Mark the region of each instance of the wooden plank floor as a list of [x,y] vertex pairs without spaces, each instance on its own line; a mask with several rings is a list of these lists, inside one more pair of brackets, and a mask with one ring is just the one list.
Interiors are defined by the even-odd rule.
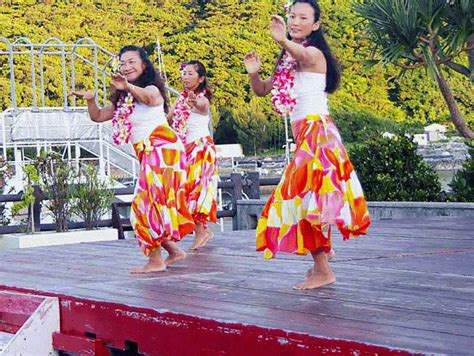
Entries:
[[[184,314],[226,322],[239,323],[289,331],[324,337],[341,339],[425,353],[470,354],[474,349],[474,236],[472,220],[457,218],[435,218],[422,220],[398,220],[374,222],[368,237],[343,242],[339,235],[333,236],[336,257],[332,265],[337,277],[336,284],[319,290],[295,291],[290,288],[301,280],[306,270],[311,266],[310,256],[304,257],[280,254],[274,260],[266,261],[254,249],[254,231],[228,231],[218,234],[206,249],[189,255],[188,259],[163,273],[135,276],[127,272],[145,261],[134,240],[45,247],[0,252],[0,286],[15,287],[94,300]],[[193,239],[189,236],[180,244],[184,248],[188,248]]]

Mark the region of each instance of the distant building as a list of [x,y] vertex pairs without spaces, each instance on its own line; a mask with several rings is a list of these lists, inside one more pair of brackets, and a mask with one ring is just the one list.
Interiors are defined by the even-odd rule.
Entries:
[[430,142],[446,139],[445,132],[446,134],[447,128],[443,125],[437,124],[434,124],[424,127],[425,134],[427,135],[427,141]]
[[413,137],[413,141],[417,143],[420,146],[426,146],[428,143],[428,135],[426,134],[414,134]]
[[223,144],[219,145],[216,145],[216,151],[217,158],[239,158],[244,157],[242,146],[239,144]]

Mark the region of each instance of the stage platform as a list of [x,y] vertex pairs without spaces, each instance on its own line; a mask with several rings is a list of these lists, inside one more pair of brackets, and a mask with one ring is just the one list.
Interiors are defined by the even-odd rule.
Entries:
[[[229,231],[218,233],[206,248],[164,272],[145,275],[129,275],[129,269],[143,264],[145,260],[134,240],[104,242],[13,250],[0,252],[0,289],[60,297],[61,331],[53,337],[55,347],[70,354],[91,354],[197,355],[287,355],[335,353],[344,354],[409,354],[414,353],[471,354],[474,349],[474,225],[472,219],[446,218],[375,221],[368,236],[344,242],[338,233],[333,237],[336,256],[332,263],[337,279],[336,284],[312,291],[294,291],[292,286],[302,281],[305,272],[311,265],[311,258],[279,254],[275,260],[265,261],[255,250],[255,231]],[[180,243],[183,248],[188,248],[193,238],[189,236]]]

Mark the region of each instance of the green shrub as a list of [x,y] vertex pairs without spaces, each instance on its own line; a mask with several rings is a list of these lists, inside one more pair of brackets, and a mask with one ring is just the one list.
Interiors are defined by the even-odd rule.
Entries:
[[68,231],[68,223],[72,209],[72,184],[76,175],[73,168],[67,160],[63,159],[61,155],[55,152],[49,152],[43,151],[37,161],[37,167],[40,178],[40,185],[48,200],[46,207],[53,213],[53,217],[56,225],[56,232]]
[[432,168],[416,153],[417,145],[412,139],[404,136],[398,136],[393,139],[378,137],[363,144],[358,144],[353,146],[350,153],[351,159],[363,186],[367,199],[373,201],[440,201],[441,186],[438,177]]
[[73,212],[83,219],[86,225],[86,229],[90,230],[98,227],[98,222],[101,216],[105,213],[112,203],[113,193],[109,188],[109,184],[98,176],[98,170],[95,166],[87,165],[79,173],[78,178],[78,184],[75,189],[72,196],[74,200],[73,207]]
[[460,202],[474,202],[474,142],[468,143],[469,148],[470,158],[464,164],[462,169],[455,174],[452,181],[449,185],[452,189],[452,193],[449,197],[449,201]]

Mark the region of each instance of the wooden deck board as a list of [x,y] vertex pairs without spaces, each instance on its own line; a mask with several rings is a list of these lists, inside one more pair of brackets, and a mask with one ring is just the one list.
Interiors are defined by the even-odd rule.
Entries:
[[[330,338],[338,338],[422,352],[453,353],[467,353],[474,348],[474,279],[473,272],[474,250],[474,233],[469,219],[451,218],[437,218],[413,221],[407,220],[374,222],[368,237],[345,241],[336,233],[333,239],[337,258],[331,263],[338,279],[335,285],[312,291],[292,291],[291,286],[301,281],[306,269],[311,266],[311,258],[278,253],[277,259],[265,261],[254,250],[254,231],[244,231],[219,233],[206,249],[197,253],[189,254],[188,259],[162,273],[134,276],[129,274],[128,270],[144,262],[135,241],[131,240],[35,248],[0,252],[0,286],[13,287],[182,314],[223,321],[283,330]],[[193,239],[189,237],[182,241],[183,248],[188,248]]]

